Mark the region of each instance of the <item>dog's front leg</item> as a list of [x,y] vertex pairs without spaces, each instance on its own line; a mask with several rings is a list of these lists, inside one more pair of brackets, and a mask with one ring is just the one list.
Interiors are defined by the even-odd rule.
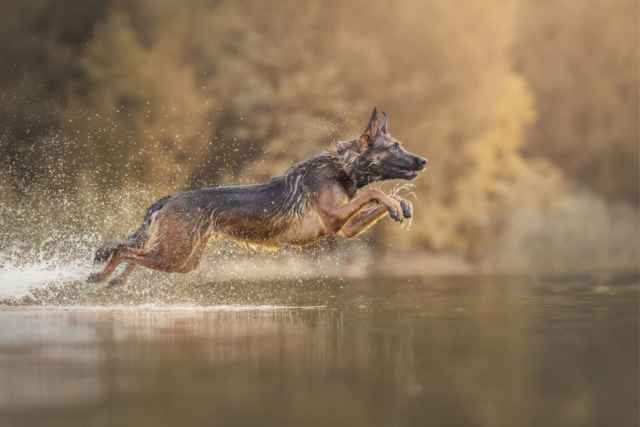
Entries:
[[381,190],[374,188],[367,188],[347,203],[337,206],[333,203],[333,196],[331,193],[321,194],[319,200],[319,206],[326,224],[332,232],[337,232],[342,229],[344,225],[366,205],[373,203],[377,204],[387,212],[391,218],[402,223],[404,209],[399,200],[386,194]]
[[[384,206],[376,202],[371,202],[362,208],[345,223],[338,233],[348,238],[355,237],[362,233],[386,216],[388,209]],[[405,200],[401,199],[399,200],[402,210],[402,215],[407,219],[412,217],[413,211],[411,203]]]
[[372,202],[364,207],[347,221],[339,231],[340,234],[348,238],[354,237],[362,233],[387,215],[388,212],[387,207],[376,202]]

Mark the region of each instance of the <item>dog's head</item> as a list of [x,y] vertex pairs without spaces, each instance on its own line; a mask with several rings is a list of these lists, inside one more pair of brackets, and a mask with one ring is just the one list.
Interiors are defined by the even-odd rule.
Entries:
[[379,114],[375,107],[367,126],[362,134],[357,140],[341,143],[338,147],[338,151],[348,152],[351,158],[349,162],[352,174],[356,178],[358,186],[366,185],[371,182],[384,180],[397,179],[411,180],[416,178],[419,172],[426,167],[427,159],[409,152],[402,147],[401,143],[390,134],[389,120],[386,113]]

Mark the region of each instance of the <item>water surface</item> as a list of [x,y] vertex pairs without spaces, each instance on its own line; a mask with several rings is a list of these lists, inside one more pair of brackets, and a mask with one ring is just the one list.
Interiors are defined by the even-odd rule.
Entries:
[[154,302],[153,289],[133,300],[124,289],[111,293],[95,286],[85,292],[35,298],[39,306],[13,305],[0,309],[0,426],[159,426],[163,425],[264,426],[636,426],[638,419],[638,275],[600,275],[545,279],[517,277],[391,279],[387,280],[313,280],[260,283],[182,285],[170,301]]

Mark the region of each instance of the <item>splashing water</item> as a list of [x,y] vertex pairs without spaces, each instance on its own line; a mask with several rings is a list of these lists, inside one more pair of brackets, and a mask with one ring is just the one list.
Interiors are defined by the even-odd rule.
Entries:
[[83,280],[92,269],[91,259],[92,249],[96,244],[96,237],[92,234],[65,234],[55,229],[49,233],[49,237],[33,245],[29,240],[11,242],[0,249],[0,301],[20,298],[30,295],[34,290],[44,288],[50,285],[55,285]]
[[[122,235],[128,226],[127,220],[141,210],[129,201],[133,193],[123,192],[104,194],[88,189],[68,194],[61,191],[35,188],[21,198],[0,200],[0,304],[32,295],[34,291],[54,285],[65,285],[83,280],[93,268],[91,259],[96,247],[102,242],[103,233],[110,235]],[[117,205],[119,215],[106,215],[105,212],[114,212]],[[121,228],[113,228],[121,223]]]
[[51,260],[20,265],[11,262],[7,262],[0,266],[0,299],[19,298],[29,294],[32,290],[45,287],[51,284],[55,284],[64,282],[84,279],[91,269],[91,266],[84,260],[78,260],[70,262],[56,262],[56,260]]
[[[144,268],[138,268],[126,287],[108,290],[106,284],[86,284],[87,275],[101,266],[93,266],[92,259],[96,248],[110,239],[124,236],[139,224],[140,214],[148,203],[157,197],[140,188],[112,193],[85,190],[73,195],[46,191],[30,194],[28,199],[3,202],[0,198],[0,305],[84,306],[91,307],[103,306],[158,304],[162,306],[181,304],[212,305],[234,309],[272,309],[279,306],[289,307],[289,288],[280,294],[257,287],[249,289],[243,284],[268,280],[282,281],[334,277],[362,277],[370,260],[366,241],[341,248],[339,254],[317,248],[303,255],[299,251],[272,253],[250,253],[220,241],[206,253],[199,269],[186,275],[161,274]],[[122,264],[113,276],[122,271]]]

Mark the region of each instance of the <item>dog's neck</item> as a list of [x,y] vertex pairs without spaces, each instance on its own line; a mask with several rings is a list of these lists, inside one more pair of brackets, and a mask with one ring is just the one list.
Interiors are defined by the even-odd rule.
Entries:
[[373,175],[365,169],[358,167],[360,162],[357,159],[350,167],[347,173],[354,183],[357,189],[364,187],[377,180]]
[[362,159],[361,155],[357,151],[356,145],[358,144],[358,139],[347,141],[343,141],[336,143],[335,153],[341,164],[345,172],[351,181],[355,189],[359,189],[377,180],[366,167],[367,162]]

